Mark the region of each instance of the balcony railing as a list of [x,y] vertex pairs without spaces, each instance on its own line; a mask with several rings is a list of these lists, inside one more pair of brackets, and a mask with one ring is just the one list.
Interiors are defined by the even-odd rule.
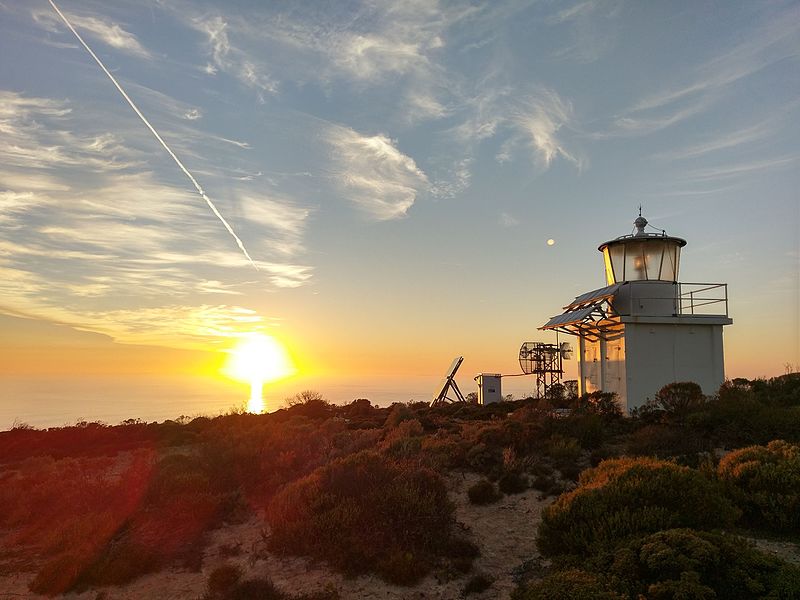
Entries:
[[728,316],[728,303],[727,284],[721,283],[678,283],[677,298],[677,307],[679,314],[702,315],[721,315]]

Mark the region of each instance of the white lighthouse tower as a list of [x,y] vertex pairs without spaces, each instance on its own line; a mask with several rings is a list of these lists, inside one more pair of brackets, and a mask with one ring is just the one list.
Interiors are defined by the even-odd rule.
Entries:
[[722,327],[733,322],[728,315],[727,284],[678,283],[678,274],[681,249],[687,243],[684,239],[668,236],[664,231],[649,233],[644,230],[649,224],[641,214],[634,222],[635,232],[601,244],[598,249],[603,253],[607,286],[581,295],[564,307],[565,312],[552,318],[539,329],[553,330],[577,336],[579,345],[579,394],[596,391],[615,392],[625,413],[642,405],[666,384],[678,381],[692,381],[700,385],[706,395],[715,393],[724,380],[723,343]]

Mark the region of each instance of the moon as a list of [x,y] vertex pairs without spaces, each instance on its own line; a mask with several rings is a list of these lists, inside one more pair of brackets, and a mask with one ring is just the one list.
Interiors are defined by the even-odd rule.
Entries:
[[548,246],[552,246],[555,244],[555,240],[551,238],[549,240],[548,238],[547,242],[546,242]]

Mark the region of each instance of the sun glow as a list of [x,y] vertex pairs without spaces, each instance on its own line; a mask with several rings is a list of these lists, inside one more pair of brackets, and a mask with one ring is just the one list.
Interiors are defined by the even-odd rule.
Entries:
[[296,370],[286,350],[275,338],[259,333],[253,333],[244,338],[231,352],[225,368],[226,374],[238,380],[249,382],[251,386],[251,394],[247,408],[248,412],[259,413],[264,411],[263,384],[287,377],[293,374]]

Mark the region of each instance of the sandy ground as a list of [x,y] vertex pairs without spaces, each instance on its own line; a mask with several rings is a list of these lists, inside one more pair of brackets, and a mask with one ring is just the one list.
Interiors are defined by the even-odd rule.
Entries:
[[[300,558],[287,558],[271,555],[265,551],[263,541],[266,526],[260,518],[254,517],[245,523],[228,526],[214,531],[206,549],[201,572],[167,570],[140,578],[125,586],[61,596],[71,600],[134,600],[147,599],[170,600],[197,599],[203,595],[208,574],[223,563],[239,564],[247,577],[269,577],[278,588],[291,593],[312,592],[332,587],[338,590],[343,599],[387,600],[412,599],[462,599],[464,586],[475,573],[480,572],[495,579],[494,583],[485,593],[469,596],[476,599],[508,599],[514,586],[513,571],[523,562],[539,556],[535,546],[535,535],[541,511],[552,499],[540,500],[538,490],[529,490],[519,495],[507,496],[490,506],[474,506],[468,502],[466,489],[480,478],[476,474],[454,474],[449,477],[450,497],[456,506],[456,519],[481,550],[481,556],[475,560],[472,572],[456,579],[447,579],[440,573],[433,573],[412,588],[390,585],[373,576],[347,578],[332,572],[323,564]],[[26,587],[33,573],[24,573],[10,577],[0,577],[0,599],[23,598],[37,599],[45,597],[30,593]]]

